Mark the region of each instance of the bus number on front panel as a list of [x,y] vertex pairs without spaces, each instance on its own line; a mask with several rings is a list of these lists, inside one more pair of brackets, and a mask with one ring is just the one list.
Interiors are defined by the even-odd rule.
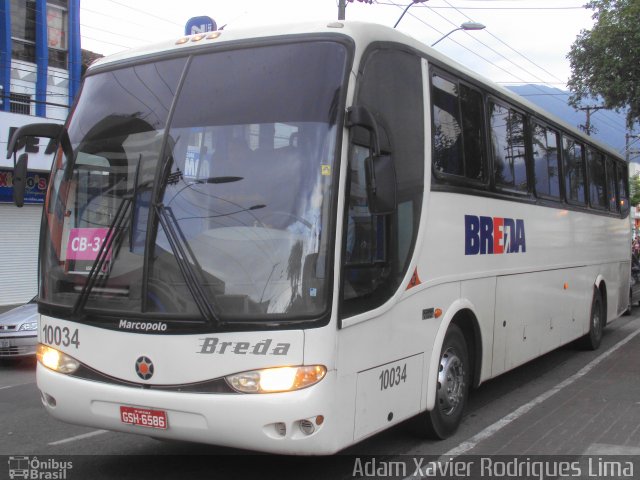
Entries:
[[405,364],[401,366],[400,365],[382,370],[379,376],[380,386],[381,391],[389,389],[399,385],[402,383],[406,382],[407,376],[407,368]]

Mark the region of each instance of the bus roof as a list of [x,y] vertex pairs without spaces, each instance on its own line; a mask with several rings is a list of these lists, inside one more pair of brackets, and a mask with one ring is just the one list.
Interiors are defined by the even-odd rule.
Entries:
[[435,61],[446,68],[462,74],[496,95],[512,102],[516,105],[565,130],[575,136],[595,146],[620,159],[620,154],[610,146],[588,136],[575,127],[508,89],[476,73],[413,37],[385,25],[356,21],[342,21],[328,20],[290,24],[270,25],[251,28],[225,30],[187,36],[178,36],[162,42],[128,50],[99,59],[90,66],[88,73],[139,59],[141,60],[182,51],[186,54],[224,43],[228,43],[289,36],[316,34],[337,34],[352,38],[356,44],[356,59],[371,42],[392,42],[405,45],[421,52],[430,60]]

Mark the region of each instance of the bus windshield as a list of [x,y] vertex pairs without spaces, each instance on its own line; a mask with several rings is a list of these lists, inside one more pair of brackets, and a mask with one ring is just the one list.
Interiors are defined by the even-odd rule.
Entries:
[[40,302],[59,309],[66,318],[80,318],[92,315],[141,316],[198,321],[280,321],[318,318],[327,310],[331,300],[329,267],[335,183],[337,143],[348,54],[344,46],[327,40],[216,51],[124,66],[88,76],[67,128],[71,148],[59,152],[54,163],[51,188],[45,207],[46,225],[42,244]]

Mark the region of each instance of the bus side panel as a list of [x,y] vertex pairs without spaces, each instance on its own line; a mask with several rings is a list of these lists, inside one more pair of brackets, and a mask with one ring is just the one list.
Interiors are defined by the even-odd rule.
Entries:
[[590,309],[594,280],[600,268],[596,266],[538,272],[498,277],[496,291],[496,308],[494,338],[493,376],[507,371],[573,340],[581,336],[588,330]]

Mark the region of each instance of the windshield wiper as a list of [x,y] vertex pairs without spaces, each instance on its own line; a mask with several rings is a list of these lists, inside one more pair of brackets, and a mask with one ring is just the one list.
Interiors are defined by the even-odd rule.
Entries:
[[191,264],[195,265],[198,271],[203,272],[181,229],[170,207],[161,203],[155,205],[155,212],[164,231],[177,263],[184,278],[187,286],[198,308],[203,316],[210,323],[220,327],[221,322],[213,307],[209,301],[196,272]]
[[73,308],[72,315],[76,315],[84,309],[88,298],[97,281],[99,274],[106,262],[109,252],[113,252],[112,248],[116,237],[115,232],[120,230],[126,219],[132,203],[133,195],[128,194],[123,196],[114,218],[107,230],[106,236],[99,249],[95,260],[89,273],[85,283]]

